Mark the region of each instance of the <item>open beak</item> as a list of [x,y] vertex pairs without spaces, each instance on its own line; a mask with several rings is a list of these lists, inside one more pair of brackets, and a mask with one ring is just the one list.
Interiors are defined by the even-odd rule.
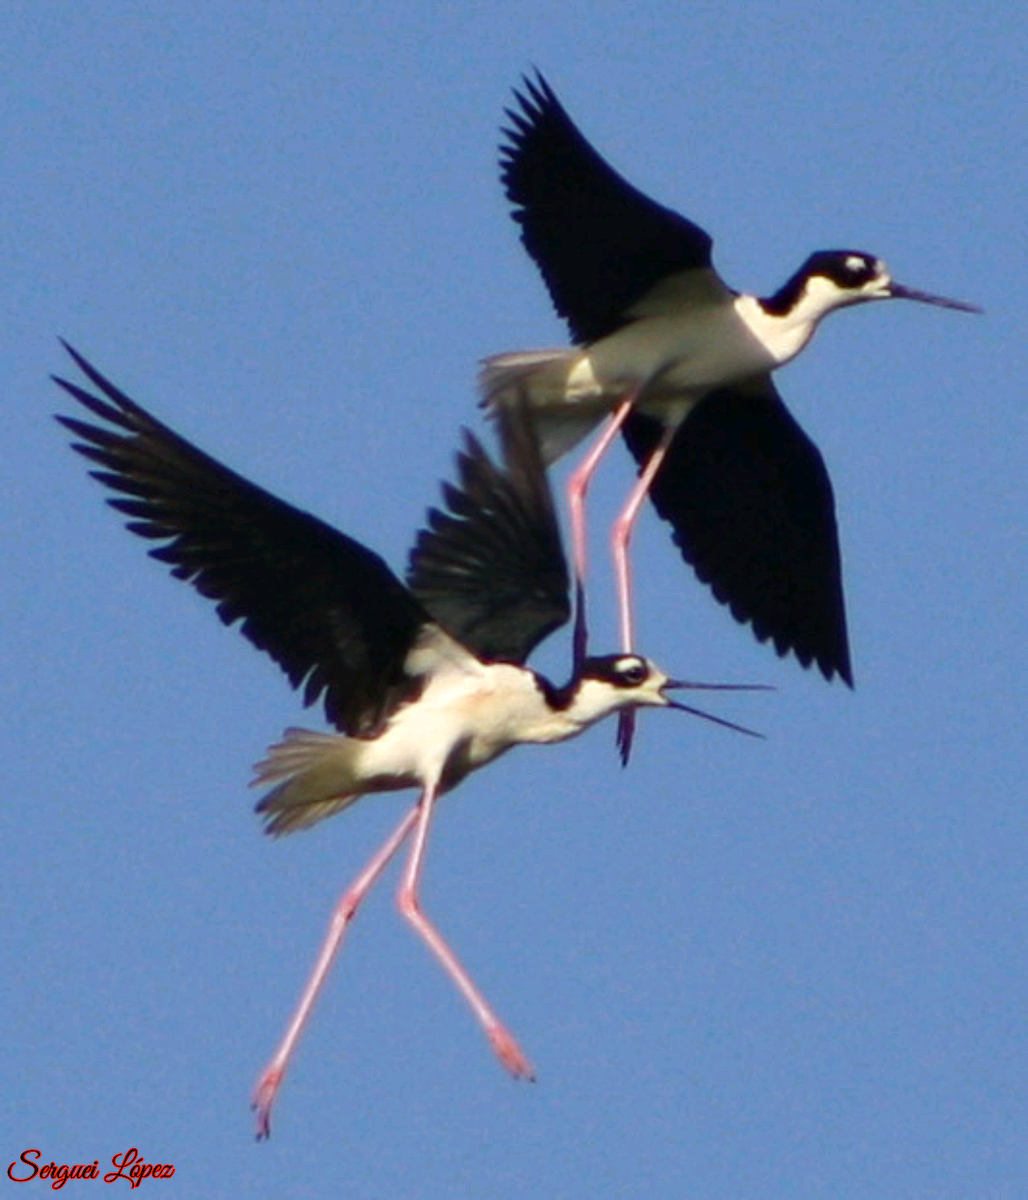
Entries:
[[[747,691],[764,691],[775,690],[769,685],[729,684],[716,684],[692,681],[669,679],[662,685],[661,694],[667,706],[751,737],[764,738],[762,733],[673,699],[665,694],[668,690]],[[617,743],[622,766],[626,766],[630,757],[634,735],[636,709],[624,709],[619,715]]]
[[[661,690],[662,694],[669,690],[741,691],[766,691],[775,689],[768,685],[730,684],[716,684],[673,679],[666,681]],[[691,714],[726,728],[754,737],[763,738],[763,734],[736,723],[673,699],[664,695],[668,707]]]
[[921,302],[935,306],[972,313],[983,313],[982,308],[968,303],[943,297],[906,287],[892,281],[888,286],[889,297],[906,299]]
[[756,738],[765,738],[762,733],[694,707],[669,699],[667,707],[688,713],[737,732]]

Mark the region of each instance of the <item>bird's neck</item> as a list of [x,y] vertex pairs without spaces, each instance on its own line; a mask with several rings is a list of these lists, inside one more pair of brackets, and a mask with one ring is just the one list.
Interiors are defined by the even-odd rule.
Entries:
[[744,294],[737,297],[735,307],[740,319],[745,323],[753,337],[763,344],[769,354],[779,366],[789,361],[802,351],[810,340],[819,322],[828,310],[803,295],[791,306],[779,310],[775,305],[773,296],[770,300]]
[[552,714],[551,720],[565,730],[561,737],[571,737],[624,707],[624,694],[607,683],[594,679],[573,677],[564,687],[558,688],[544,681],[547,706]]

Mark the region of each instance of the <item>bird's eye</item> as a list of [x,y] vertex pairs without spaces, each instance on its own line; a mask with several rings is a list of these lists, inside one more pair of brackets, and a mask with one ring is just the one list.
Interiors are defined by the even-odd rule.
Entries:
[[636,658],[627,658],[620,661],[617,665],[621,681],[627,686],[637,686],[643,683],[649,674],[645,663],[641,660]]
[[844,265],[845,271],[854,284],[862,284],[874,278],[879,272],[879,264],[866,256],[853,254],[846,258]]

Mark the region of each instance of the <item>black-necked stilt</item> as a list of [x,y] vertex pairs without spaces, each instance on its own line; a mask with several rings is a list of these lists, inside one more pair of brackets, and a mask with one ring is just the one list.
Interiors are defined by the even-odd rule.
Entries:
[[673,680],[647,659],[631,653],[581,659],[567,685],[557,687],[523,665],[534,645],[569,618],[568,576],[555,512],[533,432],[523,409],[513,409],[501,427],[508,454],[506,471],[497,468],[470,434],[459,461],[460,485],[443,489],[449,512],[433,511],[414,548],[406,587],[370,549],[244,479],[184,440],[123,394],[71,347],[66,348],[101,396],[56,376],[56,382],[104,424],[63,416],[57,418],[78,438],[73,447],[99,467],[90,473],[117,494],[107,502],[126,517],[130,531],[163,544],[149,552],[212,601],[226,626],[239,621],[246,638],[276,661],[309,705],[320,699],[337,734],[290,729],[257,767],[254,783],[273,785],[257,805],[269,834],[285,834],[335,814],[366,793],[420,787],[420,798],[342,897],[295,1013],[253,1096],[260,1138],[270,1133],[270,1111],[297,1039],[359,903],[409,834],[414,840],[398,896],[401,911],[429,946],[472,1008],[500,1061],[514,1076],[531,1076],[529,1062],[418,904],[418,885],[436,798],[516,744],[565,741],[612,713],[635,707],[676,708],[742,729],[671,699],[666,692],[681,687],[720,687]]
[[577,349],[503,354],[486,359],[481,378],[484,402],[494,409],[525,393],[533,406],[547,464],[570,448],[609,412],[614,415],[568,484],[576,574],[581,581],[585,565],[584,494],[597,463],[620,428],[641,471],[613,530],[623,649],[633,646],[628,549],[634,519],[648,491],[685,557],[739,622],[750,622],[759,641],[771,638],[780,656],[792,650],[804,667],[816,662],[827,680],[837,674],[852,685],[832,487],[820,453],[785,408],[772,381],[772,372],[802,351],[822,318],[840,307],[881,299],[904,298],[964,311],[981,311],[971,305],[908,289],[894,282],[883,261],[861,251],[829,250],[814,253],[777,293],[765,299],[735,292],[712,269],[711,238],[698,226],[640,193],[607,163],[578,130],[541,74],[525,80],[501,148],[501,178],[524,244],[540,270],[557,311],[567,322]]

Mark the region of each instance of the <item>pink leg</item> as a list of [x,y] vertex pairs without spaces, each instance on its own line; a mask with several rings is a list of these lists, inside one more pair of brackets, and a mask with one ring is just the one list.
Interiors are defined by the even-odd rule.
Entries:
[[388,839],[342,896],[333,915],[328,932],[313,970],[284,1036],[273,1057],[259,1079],[253,1093],[251,1107],[257,1114],[257,1140],[264,1140],[270,1136],[270,1113],[296,1043],[343,939],[348,925],[365,896],[409,833],[417,819],[420,806],[415,805]]
[[631,586],[628,548],[639,510],[662,463],[677,430],[677,426],[666,426],[658,444],[640,475],[613,527],[612,544],[617,579],[621,629],[622,649],[627,653],[633,650],[633,627],[631,605]]
[[[612,543],[618,590],[622,648],[626,653],[633,650],[632,594],[628,548],[639,510],[666,455],[672,440],[677,430],[677,426],[666,426],[658,444],[640,475],[613,527]],[[627,765],[630,757],[635,727],[635,709],[623,709],[619,715],[618,728],[616,741],[623,767]]]
[[534,1078],[534,1071],[512,1036],[501,1023],[439,932],[420,910],[417,891],[435,798],[435,787],[428,786],[419,805],[419,817],[410,856],[398,896],[400,912],[413,926],[453,980],[472,1009],[502,1064],[515,1077]]
[[633,388],[611,415],[598,438],[583,460],[570,477],[567,489],[569,510],[572,528],[573,557],[576,580],[584,587],[586,564],[586,546],[584,508],[584,499],[592,477],[600,461],[626,420],[638,395],[638,388]]

